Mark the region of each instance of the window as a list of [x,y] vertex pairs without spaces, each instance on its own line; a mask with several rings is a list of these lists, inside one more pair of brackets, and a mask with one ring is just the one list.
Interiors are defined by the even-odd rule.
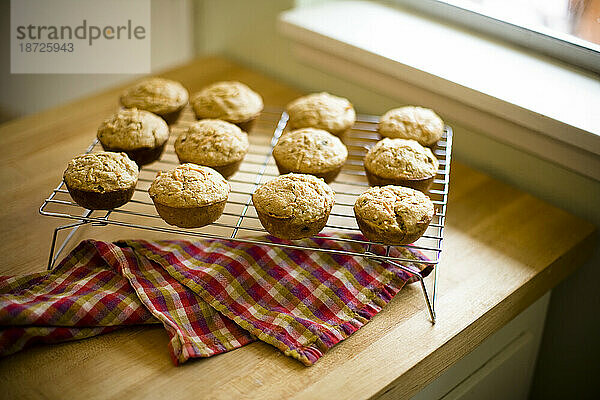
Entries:
[[595,72],[600,74],[600,0],[394,0],[396,2],[437,17],[442,18],[541,52]]

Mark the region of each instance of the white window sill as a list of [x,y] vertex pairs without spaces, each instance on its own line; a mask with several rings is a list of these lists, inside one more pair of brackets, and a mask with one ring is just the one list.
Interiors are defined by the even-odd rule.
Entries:
[[417,99],[418,103],[434,108],[445,118],[552,161],[600,181],[600,77],[484,36],[430,19],[404,9],[365,1],[336,1],[312,7],[298,8],[282,13],[278,21],[280,31],[294,41],[295,53],[301,61],[323,68],[389,95],[405,99]]

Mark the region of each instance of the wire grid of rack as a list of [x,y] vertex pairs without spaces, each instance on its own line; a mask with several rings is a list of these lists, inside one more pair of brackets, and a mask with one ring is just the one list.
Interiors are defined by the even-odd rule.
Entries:
[[[279,175],[272,154],[272,149],[286,129],[287,114],[280,109],[268,108],[261,115],[249,136],[250,148],[238,172],[230,178],[231,192],[223,214],[216,222],[205,227],[192,229],[184,229],[168,225],[159,217],[147,192],[157,172],[174,168],[179,163],[172,145],[179,132],[186,129],[194,119],[188,109],[180,121],[173,127],[168,145],[160,160],[141,169],[137,187],[132,200],[120,208],[112,210],[86,210],[73,202],[63,182],[58,185],[45,200],[39,210],[42,215],[71,219],[77,222],[57,227],[52,238],[48,268],[51,269],[79,227],[88,224],[96,226],[113,225],[194,237],[222,239],[311,251],[337,253],[368,258],[381,263],[391,263],[415,276],[420,282],[432,323],[435,323],[435,304],[437,289],[437,268],[442,250],[443,233],[447,203],[452,142],[452,129],[446,125],[443,137],[432,150],[439,160],[440,168],[428,194],[435,205],[436,213],[425,234],[416,242],[407,246],[420,251],[429,260],[415,260],[395,256],[391,252],[393,246],[383,246],[368,241],[342,235],[327,238],[337,241],[353,242],[356,251],[345,251],[333,248],[309,247],[304,242],[290,241],[283,243],[266,242],[256,235],[267,233],[260,223],[252,202],[252,193],[262,184]],[[348,149],[348,158],[339,176],[330,184],[336,194],[336,201],[327,224],[322,233],[360,233],[353,212],[354,201],[368,186],[363,166],[363,159],[368,149],[380,139],[376,131],[378,116],[358,115],[354,127],[341,138]],[[424,281],[424,274],[407,263],[419,263],[433,265],[433,283],[430,297]],[[85,153],[102,151],[101,145],[95,139]],[[71,229],[56,251],[58,232]]]

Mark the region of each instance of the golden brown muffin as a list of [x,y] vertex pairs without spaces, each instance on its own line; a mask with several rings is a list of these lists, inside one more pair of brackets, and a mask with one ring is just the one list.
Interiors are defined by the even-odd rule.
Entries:
[[364,236],[371,241],[391,245],[400,245],[413,243],[424,234],[435,213],[434,206],[429,197],[419,191],[409,188],[391,185],[387,186],[370,188],[358,197],[354,206],[354,212],[359,227]]
[[103,152],[80,155],[70,161],[63,175],[63,179],[71,196],[76,203],[85,208],[95,210],[95,209],[108,210],[122,206],[130,200],[134,193],[138,178],[138,166],[124,153]]
[[98,129],[97,136],[104,150],[116,152],[124,152],[140,166],[150,163],[160,158],[169,136],[169,128],[165,121],[160,117],[148,111],[133,108],[129,109],[122,109],[102,123]]
[[260,221],[265,229],[272,235],[285,239],[298,239],[313,236],[322,230],[326,224],[334,202],[335,196],[333,191],[323,180],[311,175],[290,173],[286,175],[282,175],[268,182],[257,189],[252,197],[255,208]]
[[245,132],[249,133],[256,119],[263,110],[263,102],[261,96],[242,83],[234,81],[225,81],[211,84],[192,96],[191,104],[198,119],[221,119],[236,124]]
[[178,165],[175,169],[165,172],[160,172],[151,185],[148,192],[159,215],[169,224],[184,228],[191,228],[204,226],[217,220],[221,215],[225,207],[230,190],[229,183],[217,172],[211,168],[189,163]]
[[311,127],[325,130],[337,136],[341,135],[350,128],[354,124],[356,116],[355,111],[352,105],[347,99],[335,96],[325,92],[311,94],[295,99],[286,106],[286,110],[289,116],[288,125],[289,129],[295,129]]
[[407,106],[390,110],[382,116],[378,125],[378,132],[383,137],[409,139],[415,140],[424,146],[432,146],[442,137],[444,130],[444,124],[440,117],[431,109],[413,106]]
[[187,104],[189,96],[188,91],[178,82],[171,80],[160,78],[151,78],[140,82],[134,86],[128,89],[121,95],[120,100],[121,104],[127,108],[137,108],[151,112],[160,116],[169,124],[174,124],[180,116],[181,112]]
[[284,134],[279,140],[273,150],[273,155],[280,174],[284,174],[292,172],[310,174],[322,178],[328,183],[333,181],[340,171],[347,158],[348,153],[346,147],[339,139],[328,132],[320,129],[310,128],[304,128]]
[[422,146],[414,140],[396,139],[385,138],[372,147],[365,156],[364,165],[370,186],[397,185],[411,187],[425,192],[431,187],[439,166],[439,162],[430,149]]
[[211,167],[227,178],[236,172],[248,151],[249,146],[248,135],[237,126],[226,121],[210,119],[205,119],[194,123],[176,139],[174,146],[177,155],[181,163],[192,163]]

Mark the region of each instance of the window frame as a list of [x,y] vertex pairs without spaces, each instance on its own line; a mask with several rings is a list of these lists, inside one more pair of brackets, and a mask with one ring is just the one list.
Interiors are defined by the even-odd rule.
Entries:
[[540,53],[554,57],[575,66],[600,74],[600,46],[577,37],[541,27],[524,26],[505,21],[486,14],[456,5],[437,0],[389,0],[390,3],[407,7],[436,18],[448,21],[536,51]]

